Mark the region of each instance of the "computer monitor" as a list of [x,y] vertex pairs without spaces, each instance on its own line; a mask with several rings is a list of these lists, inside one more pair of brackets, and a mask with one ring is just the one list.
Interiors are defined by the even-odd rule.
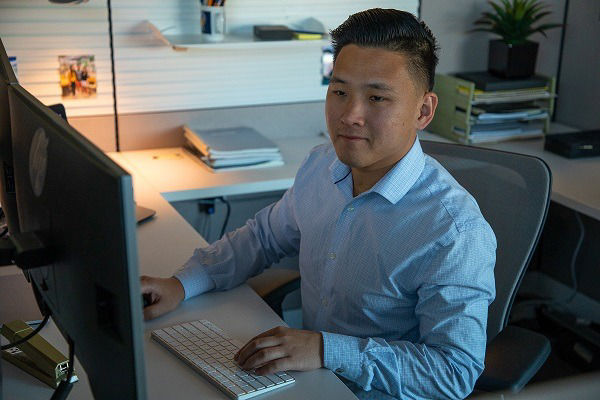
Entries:
[[0,204],[6,217],[6,221],[10,232],[14,232],[18,231],[18,220],[15,196],[13,175],[12,156],[11,131],[8,92],[8,88],[9,84],[18,83],[2,42],[0,38]]
[[0,77],[4,80],[10,83],[17,83],[17,79],[11,64],[10,63],[9,58],[2,42],[0,38]]
[[[74,342],[76,355],[87,374],[94,397],[100,399],[140,399],[146,397],[143,349],[142,301],[140,293],[132,181],[131,176],[73,128],[19,85],[8,87],[10,103],[17,205],[21,232],[18,236],[34,234],[50,252],[52,263],[29,271],[41,310],[47,307],[62,334]],[[18,265],[25,269],[29,265]]]

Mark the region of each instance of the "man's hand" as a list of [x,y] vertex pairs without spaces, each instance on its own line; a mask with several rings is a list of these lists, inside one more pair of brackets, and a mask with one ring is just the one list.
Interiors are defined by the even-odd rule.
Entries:
[[255,369],[258,375],[264,375],[287,370],[307,371],[323,367],[323,341],[321,332],[293,329],[280,326],[263,333],[250,340],[246,345],[239,350],[234,359],[245,370]]
[[144,308],[143,312],[145,320],[153,319],[174,309],[181,303],[185,296],[185,292],[183,287],[179,280],[175,278],[157,278],[145,276],[141,276],[141,294],[149,297],[150,305]]

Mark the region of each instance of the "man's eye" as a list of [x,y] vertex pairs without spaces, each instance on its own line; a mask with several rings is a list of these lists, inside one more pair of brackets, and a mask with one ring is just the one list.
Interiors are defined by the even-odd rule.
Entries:
[[346,93],[340,90],[334,90],[333,93],[338,96],[344,96],[345,94]]
[[384,100],[384,98],[380,96],[371,96],[370,99],[372,102],[380,102]]

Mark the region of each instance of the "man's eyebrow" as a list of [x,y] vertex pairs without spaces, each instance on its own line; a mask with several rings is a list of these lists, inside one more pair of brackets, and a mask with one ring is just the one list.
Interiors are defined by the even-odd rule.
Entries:
[[[395,91],[392,87],[387,84],[383,82],[379,82],[375,81],[376,82],[371,82],[364,84],[365,87],[386,91]],[[335,76],[331,76],[330,83],[334,83],[347,84],[348,82],[342,79]]]
[[382,82],[370,82],[372,83],[367,83],[365,86],[376,89],[380,90],[389,91],[393,91],[393,88],[390,86]]
[[343,84],[347,82],[335,76],[332,76],[330,80],[330,83],[341,83]]

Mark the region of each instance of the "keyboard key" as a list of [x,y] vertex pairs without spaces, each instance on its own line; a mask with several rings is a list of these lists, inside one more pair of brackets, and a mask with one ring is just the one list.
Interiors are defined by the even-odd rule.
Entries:
[[257,390],[264,389],[266,386],[254,379],[246,378],[244,378],[244,381],[249,385],[255,389]]
[[230,391],[236,395],[242,395],[247,393],[241,388],[237,386],[232,387],[228,388]]
[[275,385],[276,384],[272,381],[263,376],[258,376],[256,379],[264,385],[266,386],[264,387],[270,387]]
[[264,376],[266,377],[272,381],[276,384],[280,384],[280,383],[284,382],[283,379],[282,379],[274,374],[269,374]]
[[294,379],[291,375],[284,373],[277,373],[275,374],[285,382],[295,381],[294,380]]

